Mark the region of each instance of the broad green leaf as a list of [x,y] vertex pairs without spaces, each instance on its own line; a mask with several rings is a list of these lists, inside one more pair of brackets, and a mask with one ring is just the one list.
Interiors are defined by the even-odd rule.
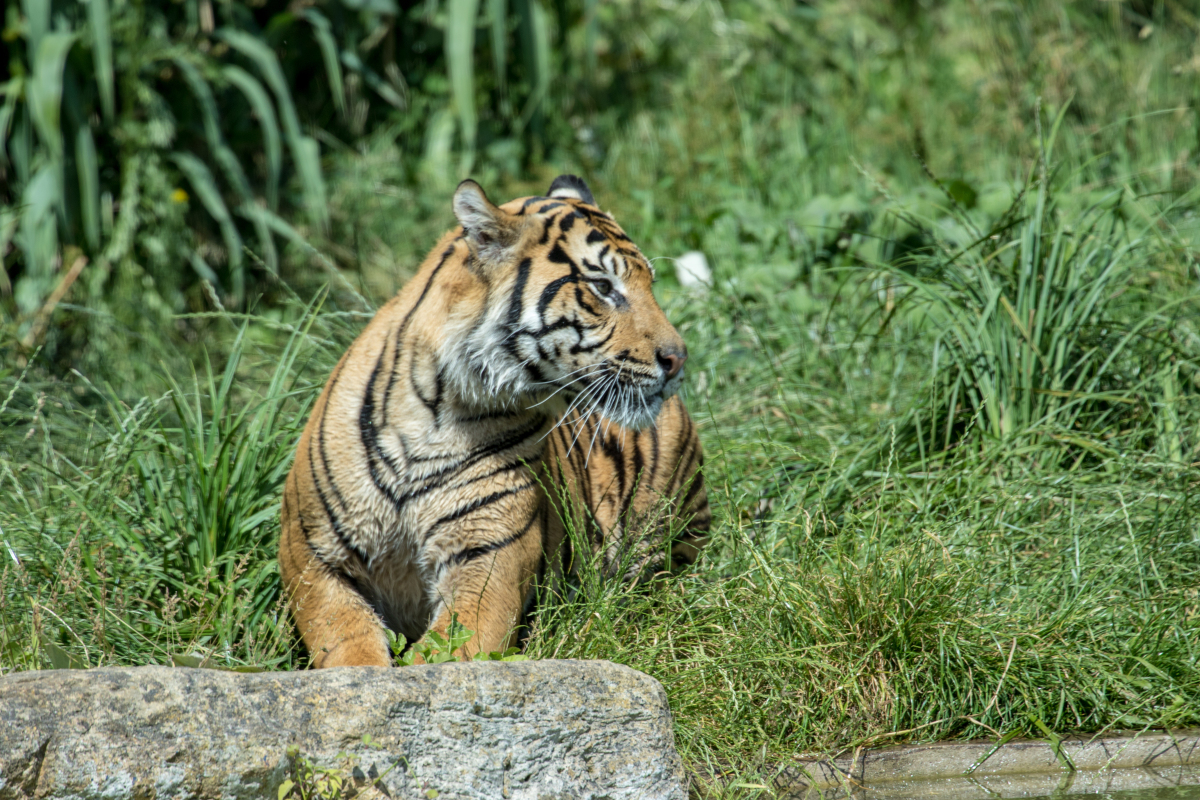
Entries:
[[45,34],[38,46],[33,65],[33,74],[27,88],[27,100],[39,137],[50,151],[53,159],[61,160],[63,156],[63,137],[60,125],[63,84],[63,74],[66,58],[77,37],[72,33],[56,33]]
[[463,161],[460,172],[463,177],[470,172],[473,160],[477,128],[477,119],[474,94],[474,38],[478,12],[478,0],[449,0],[447,21],[445,33],[445,46],[452,97],[459,120],[463,146]]
[[178,56],[174,61],[200,106],[208,146],[225,173],[230,183],[244,201],[249,201],[252,197],[249,181],[240,163],[226,144],[221,131],[219,116],[215,99],[209,86],[194,65]]
[[253,209],[246,207],[241,207],[238,212],[248,219],[255,215],[259,215],[267,223],[271,230],[293,243],[301,245],[306,248],[312,247],[293,226],[277,214],[266,209]]
[[303,135],[298,116],[285,78],[275,53],[265,44],[246,32],[229,28],[222,28],[215,33],[217,37],[255,63],[275,95],[283,123],[283,128],[300,176],[310,220],[317,229],[323,232],[328,229],[328,210],[325,203],[324,187],[321,178],[319,160],[315,157],[319,150],[315,141]]
[[237,213],[249,220],[254,226],[262,251],[259,255],[273,274],[278,272],[278,257],[271,233],[270,226],[264,214],[265,210],[253,202],[246,202],[237,209]]
[[100,196],[98,163],[95,145],[91,131],[87,125],[83,125],[77,130],[75,150],[79,187],[79,199],[85,237],[88,245],[94,252],[100,245]]
[[43,636],[41,644],[51,664],[53,669],[87,669],[88,665],[84,660],[66,650]]
[[488,0],[488,8],[491,25],[491,37],[494,77],[502,102],[506,102],[507,44],[507,0]]
[[450,653],[459,649],[469,642],[474,635],[474,631],[467,628],[458,620],[457,612],[452,615],[452,619],[447,631],[446,648]]
[[[294,156],[302,182],[305,186],[306,201],[313,213],[318,213],[320,220],[327,220],[328,214],[326,203],[325,190],[320,163],[320,153],[319,146],[316,140],[308,136],[304,136],[299,139]],[[323,222],[320,230],[324,230]]]
[[21,9],[26,20],[28,47],[27,52],[37,53],[42,39],[50,30],[51,14],[51,3],[47,0],[21,0]]
[[171,657],[172,666],[177,667],[196,669],[201,669],[212,668],[207,657],[202,657],[183,654],[172,654]]
[[197,274],[202,280],[206,280],[215,286],[219,286],[219,280],[216,274],[197,252],[193,250],[189,253],[189,262]]
[[9,132],[16,111],[17,101],[23,91],[25,80],[21,77],[14,77],[0,87],[0,91],[4,94],[4,102],[0,109],[0,163],[7,159],[7,145]]
[[539,0],[523,0],[519,5],[521,21],[522,56],[528,71],[532,78],[532,90],[517,126],[518,132],[525,127],[540,110],[548,92],[550,80],[550,47],[549,20],[544,7]]
[[110,27],[110,12],[108,0],[87,0],[88,15],[93,41],[93,59],[102,110],[105,120],[111,123],[114,118],[114,77],[111,32]]
[[321,51],[329,83],[335,106],[340,116],[345,120],[346,114],[345,94],[342,75],[338,57],[338,49],[331,30],[331,26],[327,18],[315,9],[310,8],[303,11],[303,16],[312,24],[316,40]]
[[15,294],[20,311],[27,315],[37,310],[51,291],[58,244],[55,206],[59,204],[61,196],[60,186],[54,165],[46,163],[31,179],[22,195],[23,208],[20,224],[20,244],[24,252],[26,273],[16,285]]
[[297,137],[301,135],[300,123],[284,75],[274,52],[265,44],[246,32],[228,28],[223,28],[215,32],[215,36],[254,62],[262,73],[267,83],[276,95],[286,134],[290,137]]
[[[0,208],[0,261],[7,254],[9,246],[16,231],[21,217],[15,208]],[[12,287],[5,269],[0,269],[0,291],[6,294],[12,291]]]
[[266,189],[267,202],[272,209],[278,207],[278,191],[282,161],[282,150],[280,130],[274,106],[260,82],[240,67],[230,65],[223,69],[223,76],[242,92],[257,117],[263,132],[265,154],[267,165],[268,181]]
[[18,184],[27,184],[31,178],[34,167],[34,156],[35,152],[33,126],[25,103],[25,109],[22,114],[22,106],[17,106],[14,115],[13,129],[10,137],[6,143],[8,157],[15,168]]
[[188,179],[196,195],[209,213],[218,224],[227,248],[232,282],[232,292],[235,300],[239,305],[244,296],[245,278],[243,264],[242,241],[226,205],[223,200],[210,170],[203,162],[192,154],[178,152],[171,155],[172,159],[179,167]]
[[[21,215],[18,209],[9,207],[0,208],[0,259],[5,255],[16,231]],[[0,273],[4,273],[1,269]]]

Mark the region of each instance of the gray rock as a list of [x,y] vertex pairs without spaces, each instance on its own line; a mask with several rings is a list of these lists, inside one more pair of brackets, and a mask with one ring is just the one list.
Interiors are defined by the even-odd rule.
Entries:
[[[656,680],[631,669],[603,661],[542,661],[514,663],[479,663],[397,668],[342,668],[313,672],[244,674],[211,670],[156,667],[31,672],[0,676],[0,800],[20,798],[137,798],[275,798],[281,782],[295,777],[297,763],[320,765],[359,790],[361,797],[382,793],[394,798],[509,798],[684,799],[684,771],[673,745],[671,718],[664,692]],[[287,756],[289,746],[298,747],[299,759]]]

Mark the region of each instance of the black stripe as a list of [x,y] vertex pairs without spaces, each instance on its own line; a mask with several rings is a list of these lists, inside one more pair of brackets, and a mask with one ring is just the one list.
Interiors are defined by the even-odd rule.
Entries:
[[[535,435],[545,426],[546,417],[538,415],[531,423],[505,437],[496,440],[473,452],[462,460],[442,468],[433,473],[422,478],[426,483],[421,487],[407,491],[399,497],[399,502],[404,503],[442,487],[456,475],[485,459],[516,447]],[[484,477],[489,477],[512,468],[512,464],[501,467]]]
[[381,448],[378,441],[378,430],[374,418],[375,407],[374,388],[383,360],[382,352],[367,382],[359,417],[360,438],[366,451],[368,470],[374,486],[389,499],[398,512],[403,504],[390,486],[385,483],[377,466],[380,461],[386,464],[394,474],[399,474],[398,466]]
[[618,482],[618,496],[624,497],[627,490],[627,471],[624,457],[616,437],[600,436],[600,444],[602,452],[612,460]]
[[[586,509],[594,509],[596,505],[596,499],[594,493],[594,486],[591,478],[592,474],[587,469],[588,458],[584,451],[584,447],[579,446],[572,455],[577,463],[577,470],[580,477],[580,484],[584,497]],[[587,418],[580,417],[580,423],[584,431],[581,441],[590,441],[596,427],[599,423],[599,418],[590,414]]]
[[587,303],[585,299],[586,295],[582,290],[579,284],[576,284],[575,294],[576,298],[576,303],[581,307],[587,311],[593,316],[601,316],[597,310]]
[[461,236],[452,242],[443,252],[438,263],[432,271],[417,300],[405,315],[397,329],[393,338],[393,355],[388,384],[385,391],[382,405],[385,415],[388,408],[391,394],[396,378],[396,367],[401,351],[400,344],[416,311],[423,303],[440,271],[454,252],[457,244],[461,240]]
[[520,320],[523,307],[523,292],[528,281],[532,260],[527,257],[520,262],[517,269],[517,277],[512,292],[512,296],[507,317],[507,323],[510,330],[515,330]]
[[438,528],[443,524],[454,521],[485,507],[493,504],[499,500],[525,490],[532,488],[533,484],[523,484],[477,498],[453,512],[438,519],[429,529],[426,534],[426,542],[430,539]]
[[596,342],[588,345],[582,345],[582,337],[580,342],[572,346],[569,352],[573,354],[577,354],[583,352],[591,352],[603,346],[609,342],[615,334],[616,330],[615,322],[605,336]]
[[653,485],[658,473],[661,457],[659,437],[659,432],[656,419],[656,424],[652,426],[646,433],[651,442],[651,466],[649,480],[651,485]]
[[544,317],[544,312],[547,307],[554,299],[563,286],[572,283],[577,283],[578,279],[575,274],[568,274],[549,283],[542,292],[538,304],[538,312],[540,317]]
[[[329,466],[325,440],[325,428],[329,406],[333,399],[333,394],[340,377],[340,369],[332,376],[328,385],[324,403],[321,409],[321,416],[318,426],[318,452],[320,456],[322,470],[339,506],[345,507],[344,498],[339,489]],[[315,479],[315,466],[312,454],[312,441],[310,437],[310,467],[314,472],[314,483],[320,493],[320,488]]]
[[454,564],[463,564],[481,557],[490,553],[496,552],[518,541],[526,535],[539,515],[536,509],[529,520],[521,530],[501,540],[483,545],[468,548],[451,556],[443,562],[442,568]]
[[[684,436],[686,437],[689,458],[688,465],[688,469],[694,471],[700,469],[704,463],[704,458],[697,430],[693,421],[686,411],[682,411],[682,418],[686,425]],[[682,409],[682,401],[679,402]]]
[[312,455],[312,442],[310,438],[310,451],[309,455],[310,465],[310,474],[314,488],[321,503],[323,509],[329,521],[334,534],[339,543],[355,556],[364,564],[368,564],[368,559],[365,553],[351,542],[346,534],[327,497],[320,485],[316,469],[316,465]]
[[587,326],[579,324],[575,321],[569,318],[564,317],[549,325],[544,326],[534,334],[535,337],[540,338],[559,330],[566,328],[571,328],[575,330],[581,341],[582,339],[582,329],[591,330],[599,326]]
[[538,596],[545,584],[547,561],[550,503],[547,498],[543,497],[540,507],[542,551],[537,571],[537,577],[535,581],[531,581],[523,604],[522,611],[518,626],[522,631],[518,636],[518,644],[523,647],[531,631],[529,622],[537,607]]
[[704,483],[702,473],[696,472],[687,491],[679,506],[681,513],[686,511],[694,501],[696,497],[704,487]]
[[418,364],[416,357],[410,357],[410,371],[409,380],[412,391],[421,402],[429,411],[433,419],[433,424],[436,429],[439,425],[439,410],[443,394],[443,377],[440,368],[435,376],[434,398],[428,398],[423,394],[419,385],[417,373]]
[[477,415],[466,417],[455,417],[456,423],[475,423],[515,416],[525,411],[506,408],[496,410],[482,413]]
[[572,266],[573,268],[577,267],[576,262],[562,249],[560,240],[556,242],[547,255],[547,259],[553,263],[566,264]]
[[640,439],[635,435],[634,441],[633,466],[634,481],[622,508],[621,517],[626,520],[635,495],[639,491],[645,490],[651,487],[644,472],[644,458],[641,450]]

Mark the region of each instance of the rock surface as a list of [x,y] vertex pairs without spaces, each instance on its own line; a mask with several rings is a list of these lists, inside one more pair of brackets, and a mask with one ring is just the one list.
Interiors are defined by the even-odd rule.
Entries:
[[23,798],[267,798],[275,800],[281,782],[295,777],[297,761],[286,754],[296,745],[302,762],[333,768],[334,776],[349,778],[366,794],[381,792],[393,798],[509,798],[684,799],[684,771],[673,745],[671,719],[664,692],[655,680],[632,669],[602,661],[544,661],[513,663],[477,663],[399,668],[342,668],[313,672],[241,674],[211,670],[156,667],[30,672],[0,677],[0,800]]
[[[810,760],[783,768],[774,779],[776,797],[786,800],[834,800],[850,796],[867,800],[899,800],[917,797],[956,800],[994,800],[998,798],[1121,792],[1200,784],[1200,730],[1170,732],[1147,732],[1103,737],[1065,736],[1057,748],[1047,741],[1017,740],[998,747],[991,741],[933,743],[850,752],[834,759]],[[1069,771],[1064,761],[1075,767]]]

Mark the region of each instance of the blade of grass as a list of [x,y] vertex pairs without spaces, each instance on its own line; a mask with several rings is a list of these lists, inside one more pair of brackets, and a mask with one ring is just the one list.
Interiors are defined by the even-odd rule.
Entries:
[[223,28],[215,32],[215,36],[254,62],[275,95],[283,125],[283,129],[304,190],[305,202],[310,221],[318,232],[324,233],[328,230],[329,219],[319,159],[319,147],[315,141],[303,134],[297,113],[287,84],[275,53],[263,43],[246,32],[228,28]]
[[474,42],[479,0],[449,0],[445,38],[445,49],[453,102],[457,112],[463,148],[460,176],[464,177],[469,174],[473,164],[477,125],[474,76]]
[[267,202],[271,209],[277,209],[279,198],[279,184],[282,166],[282,150],[280,130],[274,107],[266,91],[254,77],[236,65],[226,65],[222,71],[225,78],[243,93],[257,118],[263,133],[264,148],[268,177],[266,191]]
[[244,299],[245,281],[242,247],[242,241],[210,170],[203,162],[190,153],[174,153],[171,158],[188,179],[194,191],[212,218],[217,222],[226,246],[232,283],[231,294],[237,305]]
[[115,102],[113,56],[110,19],[109,0],[87,0],[89,26],[92,39],[93,62],[102,111],[105,121],[112,124],[115,118]]
[[343,120],[346,119],[346,106],[344,85],[338,57],[338,50],[329,21],[325,16],[315,9],[310,8],[303,10],[303,17],[312,24],[314,36],[321,51],[328,81],[336,110]]
[[100,247],[100,203],[99,170],[94,140],[90,128],[84,125],[79,127],[76,137],[75,151],[79,190],[79,199],[85,237],[88,247],[94,251]]

